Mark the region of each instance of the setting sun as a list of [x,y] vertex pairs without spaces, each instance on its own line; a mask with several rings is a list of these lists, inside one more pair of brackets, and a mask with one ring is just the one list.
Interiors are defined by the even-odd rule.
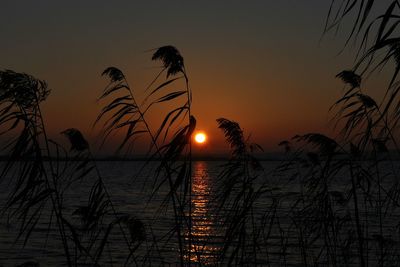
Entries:
[[207,138],[205,133],[201,132],[196,134],[194,140],[195,138],[196,143],[201,144],[203,144],[206,140]]

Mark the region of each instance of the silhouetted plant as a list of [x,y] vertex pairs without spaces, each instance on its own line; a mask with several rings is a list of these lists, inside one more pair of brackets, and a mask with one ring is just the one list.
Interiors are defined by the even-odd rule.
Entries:
[[[398,155],[397,137],[400,114],[398,73],[400,69],[400,56],[398,32],[400,6],[398,1],[390,1],[384,13],[371,20],[375,0],[344,0],[332,2],[327,19],[325,34],[338,26],[355,11],[354,21],[345,45],[361,36],[355,67],[336,74],[346,85],[345,93],[331,107],[337,136],[333,138],[319,133],[307,133],[279,143],[285,150],[285,161],[268,173],[253,155],[261,147],[251,143],[237,122],[222,118],[216,121],[231,148],[231,158],[222,168],[218,176],[219,184],[216,195],[218,228],[224,239],[221,250],[217,250],[218,258],[213,264],[241,265],[362,266],[393,266],[399,263],[399,237],[394,234],[400,231],[397,221],[400,205],[400,190],[397,167],[392,154]],[[182,55],[174,46],[163,46],[154,51],[151,59],[161,63],[161,70],[144,90],[147,94],[143,103],[139,105],[124,73],[115,67],[108,67],[102,74],[111,80],[98,99],[106,102],[95,121],[95,125],[102,124],[102,144],[122,132],[122,138],[116,151],[130,151],[137,137],[150,138],[147,166],[151,160],[157,160],[158,165],[150,182],[149,203],[167,187],[164,198],[152,221],[144,221],[138,216],[118,213],[105,182],[90,151],[90,146],[78,129],[71,128],[61,132],[70,140],[70,152],[47,137],[40,106],[49,93],[46,83],[26,74],[6,70],[0,72],[0,126],[3,130],[0,135],[7,139],[3,150],[10,156],[1,169],[0,180],[14,179],[3,213],[8,215],[9,222],[16,221],[19,229],[17,239],[23,238],[24,245],[29,241],[45,210],[50,210],[49,228],[57,227],[68,266],[87,264],[98,266],[112,259],[112,235],[121,234],[126,245],[124,265],[149,265],[164,262],[176,264],[175,259],[167,259],[166,244],[176,244],[180,266],[193,264],[191,254],[196,254],[199,265],[210,263],[201,261],[201,250],[193,249],[192,218],[192,168],[191,137],[197,122],[191,112],[192,94]],[[394,72],[379,102],[366,92],[364,77],[387,65],[391,60],[394,64]],[[67,193],[82,180],[90,184],[90,189],[86,192],[87,202],[67,213]],[[146,118],[156,105],[173,104],[158,127],[151,127]],[[173,225],[169,233],[154,233],[152,227],[168,209],[173,211]],[[175,90],[173,86],[180,82],[184,83],[184,90]],[[161,261],[151,259],[155,252]],[[210,237],[205,243],[214,242]],[[170,240],[174,235],[176,242]]]
[[1,181],[5,180],[11,176],[15,179],[8,201],[3,212],[8,211],[9,220],[15,219],[19,225],[19,233],[17,239],[25,235],[24,246],[27,242],[31,234],[41,217],[42,211],[50,206],[56,217],[56,222],[63,245],[68,264],[72,265],[65,226],[62,220],[63,215],[62,202],[57,181],[58,175],[53,168],[53,163],[45,164],[45,159],[50,157],[50,147],[51,143],[47,138],[39,103],[45,100],[50,91],[44,81],[40,81],[29,75],[6,70],[0,72],[0,85],[1,95],[0,99],[1,111],[0,126],[7,129],[2,136],[9,134],[12,130],[14,132],[5,146],[8,151],[9,159],[2,169],[1,174]]
[[[6,70],[0,72],[1,109],[0,127],[8,129],[1,135],[10,139],[5,145],[9,156],[8,160],[1,170],[1,182],[9,181],[13,186],[3,211],[8,213],[8,222],[15,221],[19,226],[17,239],[24,237],[24,245],[29,241],[38,224],[47,219],[50,232],[54,224],[57,227],[68,265],[71,266],[86,262],[98,265],[101,258],[110,233],[114,225],[121,224],[97,168],[91,158],[88,143],[79,131],[71,128],[63,132],[69,139],[71,143],[71,150],[74,154],[72,160],[64,161],[69,158],[69,153],[60,145],[48,139],[40,107],[40,103],[45,100],[49,92],[46,83],[26,74]],[[98,179],[94,184],[90,193],[87,206],[80,207],[72,214],[67,214],[65,210],[66,206],[65,195],[77,182],[87,179],[97,170]],[[73,216],[81,216],[81,228],[71,222]],[[52,215],[48,218],[42,216],[46,209]],[[127,255],[131,255],[136,247],[128,251]],[[126,223],[131,224],[130,220],[125,219]],[[131,231],[131,237],[137,236]],[[138,242],[141,238],[133,242]]]
[[[138,105],[132,90],[129,86],[124,74],[115,67],[108,68],[102,73],[108,75],[111,81],[104,91],[100,99],[114,97],[109,104],[104,107],[96,120],[96,125],[100,120],[105,119],[104,127],[104,140],[112,133],[127,128],[124,140],[119,148],[122,149],[129,141],[133,141],[138,134],[147,133],[151,140],[149,152],[154,156],[150,157],[160,160],[160,164],[156,171],[152,195],[156,194],[158,189],[166,183],[170,190],[164,203],[168,204],[171,200],[175,219],[175,230],[179,245],[181,266],[184,264],[185,243],[187,239],[190,247],[191,233],[190,235],[191,215],[190,201],[191,195],[191,136],[195,128],[196,121],[191,114],[191,93],[182,57],[177,49],[172,46],[165,46],[157,49],[151,59],[161,61],[163,65],[162,71],[155,78],[146,89],[151,90],[145,99],[143,106]],[[168,112],[157,131],[153,133],[145,118],[146,114],[156,105],[177,100],[181,96],[187,96],[184,104]],[[186,89],[182,91],[168,91],[167,87],[181,78],[185,80]],[[152,86],[156,84],[160,74],[166,70],[167,73],[165,81],[151,89]],[[186,117],[188,119],[187,123],[171,133]],[[188,238],[183,238],[183,232],[189,232]],[[189,216],[186,216],[186,209],[189,209]],[[181,76],[169,78],[181,74]],[[161,97],[156,95],[163,93]],[[110,116],[106,120],[105,116]],[[170,140],[166,141],[168,136]]]
[[255,203],[266,190],[264,183],[260,186],[255,183],[258,176],[263,169],[261,165],[252,154],[254,149],[262,150],[259,145],[251,143],[245,139],[244,134],[238,123],[224,118],[217,119],[218,126],[224,133],[227,141],[231,147],[231,159],[223,167],[223,169],[219,175],[219,184],[216,200],[219,206],[219,212],[222,219],[222,229],[225,241],[220,256],[220,262],[232,265],[258,265],[257,257],[260,253],[259,240],[260,237],[259,232],[261,227],[258,223],[260,218],[256,218],[255,213]]

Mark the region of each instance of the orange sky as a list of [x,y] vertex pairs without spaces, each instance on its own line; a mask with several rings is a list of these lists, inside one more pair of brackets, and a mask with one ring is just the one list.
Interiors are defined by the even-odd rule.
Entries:
[[[145,87],[156,73],[158,64],[151,61],[150,49],[165,45],[175,45],[183,56],[193,92],[193,113],[197,119],[198,128],[208,133],[210,142],[199,150],[218,153],[226,149],[222,133],[216,128],[216,118],[223,117],[237,121],[254,140],[270,151],[279,150],[277,143],[296,134],[319,131],[329,132],[328,109],[340,94],[343,86],[334,76],[343,69],[351,68],[354,58],[354,51],[350,48],[338,56],[343,44],[345,35],[326,36],[320,41],[329,1],[284,1],[263,1],[218,3],[207,1],[200,3],[182,3],[177,1],[136,3],[125,1],[113,5],[106,1],[55,3],[51,1],[40,1],[22,6],[12,2],[5,4],[0,13],[3,37],[0,46],[2,56],[2,68],[28,73],[47,81],[53,92],[44,105],[44,112],[50,135],[57,140],[64,140],[58,133],[67,128],[75,127],[81,130],[93,144],[96,133],[91,127],[100,109],[96,99],[108,81],[99,75],[107,66],[115,66],[123,70],[138,97],[143,99]],[[374,80],[367,84],[373,94],[382,83]],[[155,126],[162,117],[152,114],[149,119]]]

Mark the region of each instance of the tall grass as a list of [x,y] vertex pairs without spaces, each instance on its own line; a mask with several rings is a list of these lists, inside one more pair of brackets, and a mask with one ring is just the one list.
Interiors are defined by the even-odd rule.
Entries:
[[[334,115],[331,121],[336,131],[333,137],[318,133],[305,133],[278,144],[284,148],[285,158],[277,167],[257,160],[255,156],[263,148],[253,143],[237,122],[224,118],[217,119],[217,123],[231,148],[231,158],[220,167],[213,200],[216,204],[211,211],[217,220],[214,226],[224,241],[216,245],[212,237],[204,238],[200,241],[215,248],[213,262],[201,256],[205,252],[193,244],[200,242],[193,233],[193,207],[191,137],[197,125],[191,110],[192,94],[183,56],[174,46],[163,46],[153,51],[152,60],[161,63],[160,70],[143,90],[131,87],[125,74],[117,67],[109,67],[101,74],[110,80],[98,99],[102,107],[93,125],[101,129],[102,146],[112,137],[121,139],[115,152],[130,152],[139,137],[149,141],[147,161],[136,176],[132,175],[132,182],[154,162],[158,164],[147,183],[150,190],[143,205],[160,204],[151,220],[137,212],[122,213],[107,185],[108,181],[95,161],[89,145],[79,130],[70,127],[62,132],[71,144],[71,148],[65,148],[48,137],[41,106],[50,92],[46,83],[29,75],[8,70],[0,71],[0,123],[7,160],[1,167],[0,181],[3,185],[10,183],[9,196],[1,211],[9,225],[18,225],[15,238],[24,246],[29,243],[39,224],[47,223],[46,236],[56,233],[60,240],[42,240],[59,244],[67,266],[91,265],[96,266],[111,265],[140,266],[163,265],[294,266],[396,266],[400,264],[400,225],[398,221],[400,210],[400,192],[398,172],[398,159],[399,83],[397,78],[399,61],[397,30],[399,3],[391,0],[384,14],[370,20],[375,1],[332,1],[325,29],[327,33],[345,21],[353,11],[356,15],[346,44],[362,36],[354,69],[341,71],[336,77],[343,81],[346,88],[343,94],[330,108]],[[379,102],[369,96],[364,85],[364,77],[390,62],[394,63],[394,72]],[[149,113],[165,105],[169,109],[162,116],[161,125],[154,126],[148,121]],[[152,230],[167,216],[172,220],[171,229],[165,233]],[[84,201],[78,205],[70,202],[69,195],[80,187]],[[137,100],[137,91],[147,92],[142,103]],[[155,200],[163,196],[161,203]]]
[[[185,70],[183,58],[175,47],[165,46],[157,49],[152,56],[152,60],[161,61],[162,65],[162,70],[151,82],[146,89],[149,93],[142,107],[138,105],[123,73],[115,67],[108,68],[102,73],[108,75],[111,80],[100,99],[111,98],[111,102],[105,106],[97,119],[96,123],[108,115],[109,116],[104,125],[104,139],[113,132],[126,129],[126,136],[118,149],[122,148],[139,134],[146,133],[150,138],[151,142],[149,152],[152,159],[157,159],[160,163],[156,170],[152,195],[156,194],[159,188],[167,183],[169,190],[163,204],[166,208],[171,202],[175,221],[175,226],[172,232],[175,232],[179,247],[180,265],[185,265],[185,253],[190,260],[191,249],[184,249],[191,246],[191,195],[192,177],[191,136],[195,128],[196,120],[191,114],[191,108],[192,94],[189,85],[189,80]],[[186,98],[183,104],[167,112],[164,119],[156,132],[152,132],[145,116],[156,105],[174,101],[182,97]],[[180,79],[184,79],[185,90],[175,91],[167,88]],[[165,71],[167,80],[158,83],[160,76]],[[188,233],[186,237],[184,233]]]
[[[18,225],[17,241],[22,238],[24,247],[39,224],[47,220],[49,234],[53,228],[57,229],[66,259],[66,264],[70,266],[79,265],[88,262],[98,265],[102,257],[110,232],[118,225],[124,236],[130,255],[135,249],[134,245],[142,240],[142,234],[131,231],[130,239],[123,228],[122,224],[129,226],[133,222],[140,225],[141,221],[132,221],[130,216],[117,214],[103,180],[91,155],[89,145],[79,131],[71,128],[63,132],[71,142],[71,148],[70,153],[60,145],[48,138],[40,105],[46,98],[50,91],[46,83],[26,74],[6,70],[0,72],[1,94],[1,119],[0,123],[3,129],[8,129],[1,134],[9,140],[4,144],[9,156],[7,161],[2,167],[1,178],[4,185],[8,181],[12,186],[6,205],[2,209],[3,214],[7,214],[8,225]],[[71,213],[66,212],[72,207],[67,207],[68,201],[67,197],[70,190],[75,190],[79,183],[92,177],[96,177],[89,188],[87,204],[79,207]],[[80,223],[75,219],[80,217]]]

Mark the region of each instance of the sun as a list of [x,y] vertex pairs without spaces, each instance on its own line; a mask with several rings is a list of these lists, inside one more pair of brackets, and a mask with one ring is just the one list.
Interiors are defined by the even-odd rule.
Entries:
[[205,133],[203,132],[198,132],[200,133],[196,133],[194,139],[196,143],[201,144],[205,143],[207,139],[207,137]]

